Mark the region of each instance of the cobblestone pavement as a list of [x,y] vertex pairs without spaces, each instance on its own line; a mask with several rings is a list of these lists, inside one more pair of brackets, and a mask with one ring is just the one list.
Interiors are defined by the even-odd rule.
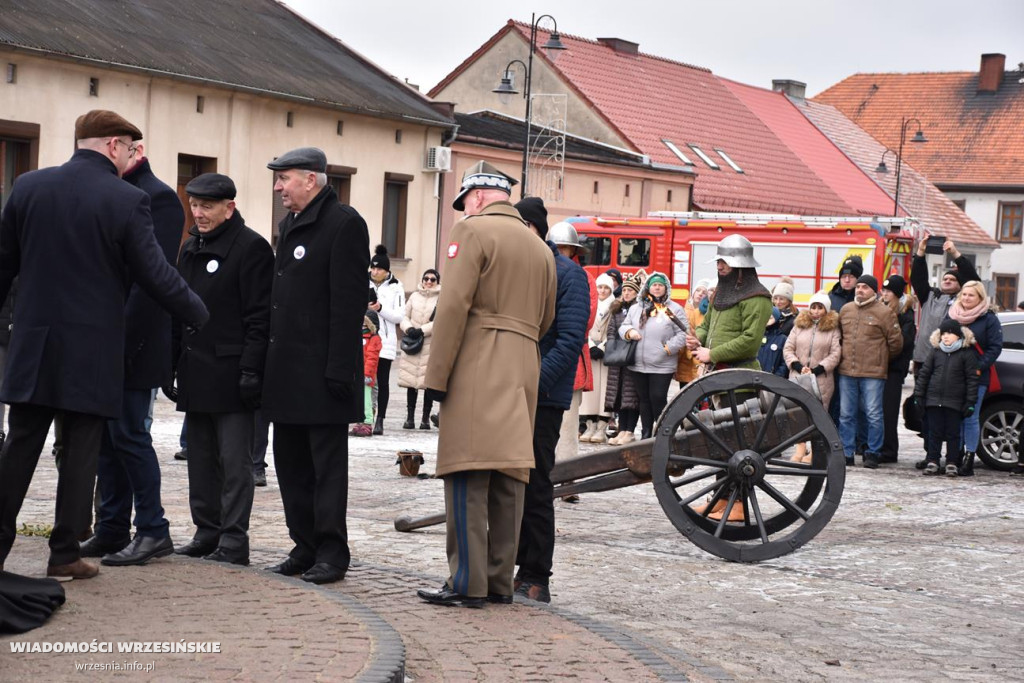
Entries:
[[[412,447],[426,454],[425,472],[433,472],[437,432],[403,430],[405,390],[393,390],[384,436],[350,440],[349,531],[356,567],[335,590],[370,607],[402,635],[409,680],[549,680],[556,677],[584,680],[647,680],[686,677],[691,680],[1024,680],[1024,568],[1020,560],[1024,539],[1024,485],[980,466],[974,479],[925,478],[912,465],[923,454],[918,437],[901,431],[901,462],[872,471],[858,467],[848,470],[842,503],[829,525],[807,545],[792,554],[756,565],[728,563],[703,552],[678,533],[664,514],[650,485],[583,496],[579,504],[556,503],[557,539],[551,608],[521,605],[477,611],[435,609],[415,600],[414,589],[439,584],[446,571],[442,526],[403,535],[392,530],[394,517],[427,515],[444,510],[442,482],[400,477],[395,452]],[[164,502],[176,543],[190,538],[185,464],[173,460],[181,418],[162,397],[157,402],[153,432],[164,471]],[[252,521],[253,565],[275,562],[289,546],[270,456],[269,487],[257,489]],[[52,522],[53,462],[44,457],[19,521],[44,524]]]

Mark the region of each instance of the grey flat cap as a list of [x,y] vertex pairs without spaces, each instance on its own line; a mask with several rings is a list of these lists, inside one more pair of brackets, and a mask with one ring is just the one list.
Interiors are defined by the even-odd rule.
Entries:
[[216,173],[207,173],[196,177],[187,184],[185,189],[187,194],[192,197],[219,200],[233,200],[236,196],[236,188],[231,178],[225,175]]
[[267,168],[274,170],[301,169],[322,173],[326,173],[327,163],[325,152],[316,147],[302,147],[287,152],[267,164]]

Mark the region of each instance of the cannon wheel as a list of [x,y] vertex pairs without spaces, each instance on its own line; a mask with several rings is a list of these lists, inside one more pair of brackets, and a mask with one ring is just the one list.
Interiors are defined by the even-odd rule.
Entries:
[[[664,411],[658,424],[652,458],[652,481],[661,506],[676,528],[701,549],[731,561],[757,561],[779,557],[796,549],[818,534],[832,517],[840,501],[845,480],[845,458],[836,428],[820,400],[794,383],[768,373],[741,369],[713,372],[687,385]],[[744,398],[754,397],[753,391],[760,395],[761,412],[748,429],[713,430],[696,417],[696,410],[714,395],[720,407],[732,412],[731,423],[739,423]],[[794,406],[805,412],[807,427],[767,439],[770,424]],[[687,439],[679,439],[680,431],[701,431],[706,441],[729,456],[721,460],[691,455]],[[811,441],[812,462],[808,464],[789,461],[789,453],[800,441]],[[715,504],[726,506],[715,520],[713,513]],[[742,510],[742,520],[730,521],[729,516],[737,517]]]

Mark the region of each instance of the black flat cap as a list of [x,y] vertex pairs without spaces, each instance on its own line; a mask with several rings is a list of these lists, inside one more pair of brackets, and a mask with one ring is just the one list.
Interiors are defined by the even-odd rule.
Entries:
[[327,164],[325,152],[316,147],[302,147],[287,152],[267,164],[267,168],[274,170],[301,169],[322,173],[326,172]]
[[225,175],[216,173],[207,173],[194,178],[187,184],[185,189],[187,194],[192,197],[219,200],[233,200],[236,196],[236,188],[231,178]]

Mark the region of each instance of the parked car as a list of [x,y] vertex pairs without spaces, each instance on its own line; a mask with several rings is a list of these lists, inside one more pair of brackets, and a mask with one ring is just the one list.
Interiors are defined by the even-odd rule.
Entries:
[[1004,343],[1002,351],[994,366],[1000,387],[993,390],[992,385],[984,397],[979,419],[981,431],[977,455],[990,468],[1007,471],[1017,463],[1020,450],[1021,429],[1024,424],[1024,312],[1008,312],[998,314],[1003,329]]

